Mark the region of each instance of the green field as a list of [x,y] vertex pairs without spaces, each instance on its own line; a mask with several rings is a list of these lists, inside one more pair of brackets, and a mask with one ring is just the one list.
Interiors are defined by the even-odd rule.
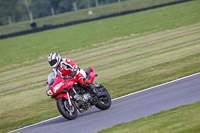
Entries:
[[[124,11],[142,8],[155,5],[171,2],[176,1],[178,0],[131,0],[123,2],[111,4],[97,7],[91,8],[93,15],[89,16],[88,13],[88,9],[79,10],[75,12],[71,12],[60,14],[53,16],[46,17],[32,20],[37,23],[37,27],[42,27],[43,24],[51,24],[55,25],[56,24],[60,24],[73,21],[85,19],[93,18],[101,16]],[[21,22],[15,23],[11,25],[0,26],[0,35],[15,32],[31,29],[29,21],[23,21],[25,22]]]
[[[108,19],[92,22],[74,26],[61,28],[53,30],[41,32],[39,33],[6,39],[4,40],[0,40],[0,50],[1,56],[0,65],[0,72],[6,71],[24,65],[29,65],[35,63],[44,61],[43,57],[49,54],[52,50],[60,52],[63,52],[64,55],[69,54],[75,49],[78,51],[84,50],[92,47],[96,47],[95,43],[101,43],[105,42],[109,40],[118,39],[135,34],[137,34],[131,38],[154,32],[156,32],[183,26],[188,25],[192,23],[196,23],[200,21],[199,12],[199,8],[198,4],[190,4],[191,2],[183,4],[192,6],[185,7],[181,4],[176,6],[178,7],[171,11],[171,7],[162,8],[155,10],[151,10],[134,14]],[[199,0],[194,2],[199,3]]]
[[0,72],[0,132],[5,132],[53,117],[59,115],[56,107],[55,100],[51,100],[45,93],[47,76],[51,69],[47,61],[48,54],[53,51],[58,51],[64,57],[69,57],[82,68],[86,68],[93,65],[98,75],[96,82],[100,82],[107,87],[113,99],[114,98],[133,92],[147,88],[161,83],[176,79],[193,73],[200,72],[200,18],[199,9],[200,0],[189,2],[171,6],[113,18],[61,28],[23,36],[0,40],[1,63]]

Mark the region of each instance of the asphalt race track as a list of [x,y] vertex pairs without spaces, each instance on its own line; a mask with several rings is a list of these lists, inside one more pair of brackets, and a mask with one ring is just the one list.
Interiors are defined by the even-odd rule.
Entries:
[[146,116],[176,107],[181,105],[190,104],[200,100],[200,73],[196,74],[192,75],[170,82],[166,83],[141,91],[122,97],[113,100],[111,108],[105,111],[102,111],[94,107],[93,109],[87,112],[80,114],[76,119],[71,121],[67,120],[60,116],[49,120],[20,129],[11,132],[18,133],[46,133],[44,132],[53,133],[89,133],[94,132],[110,127],[119,123],[132,121]]

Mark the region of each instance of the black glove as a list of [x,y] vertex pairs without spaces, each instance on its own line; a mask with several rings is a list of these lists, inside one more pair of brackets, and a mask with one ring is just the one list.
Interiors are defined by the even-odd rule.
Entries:
[[77,72],[75,71],[73,71],[69,76],[70,78],[74,78]]

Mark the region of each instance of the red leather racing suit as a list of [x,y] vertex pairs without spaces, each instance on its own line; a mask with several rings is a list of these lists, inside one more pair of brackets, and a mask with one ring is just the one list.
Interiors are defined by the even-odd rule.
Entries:
[[75,73],[75,75],[74,75],[78,82],[83,85],[88,86],[90,85],[90,83],[86,78],[86,74],[84,70],[79,68],[72,60],[68,58],[63,58],[65,59],[62,59],[60,63],[62,63],[59,65],[61,66],[57,68],[53,68],[53,70],[56,77],[59,71],[60,75],[61,73],[61,78],[65,78],[69,77],[71,73]]

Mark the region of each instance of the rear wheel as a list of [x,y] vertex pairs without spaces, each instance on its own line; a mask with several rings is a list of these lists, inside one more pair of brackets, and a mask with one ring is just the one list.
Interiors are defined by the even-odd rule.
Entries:
[[78,114],[77,110],[72,100],[72,106],[70,106],[68,100],[66,98],[62,97],[58,99],[57,100],[57,107],[62,116],[69,120],[72,120],[76,118]]
[[106,110],[106,109],[110,108],[111,104],[111,99],[110,95],[106,89],[106,88],[101,85],[100,84],[101,92],[104,92],[105,95],[101,96],[98,98],[99,100],[97,104],[95,106],[100,109],[102,110]]

